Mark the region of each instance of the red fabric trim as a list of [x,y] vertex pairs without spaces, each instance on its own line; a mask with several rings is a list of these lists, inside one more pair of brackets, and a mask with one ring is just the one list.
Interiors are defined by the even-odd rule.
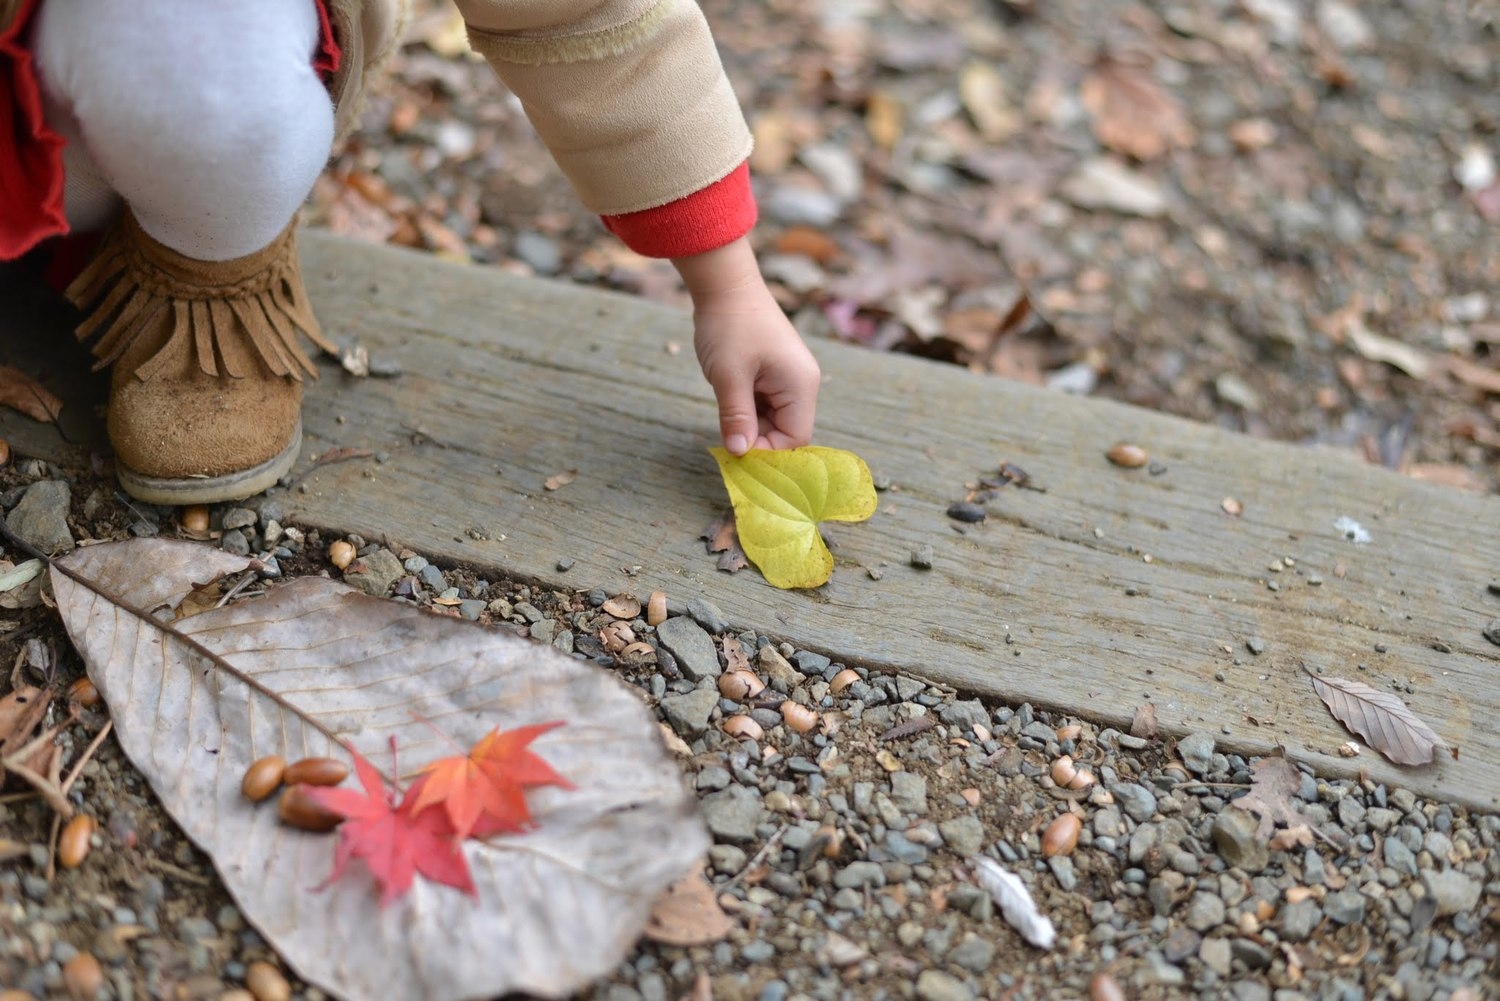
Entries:
[[23,0],[12,24],[0,34],[0,260],[16,259],[48,237],[68,232],[63,203],[62,151],[65,141],[46,125],[40,87],[36,78],[32,56],[26,46],[27,30],[41,0]]
[[[33,57],[27,46],[28,31],[41,0],[21,0],[20,9],[9,27],[0,32],[0,261],[18,258],[48,238],[69,233],[64,204],[63,139],[46,124]],[[327,81],[338,69],[343,55],[324,0],[313,0],[319,16],[319,46],[313,57],[313,68]],[[66,251],[52,267],[54,277],[78,265],[76,253]]]
[[746,235],[757,221],[757,209],[750,183],[748,160],[724,178],[680,199],[654,208],[627,214],[601,216],[604,225],[634,251],[646,256],[661,258],[687,257],[722,247]]
[[319,19],[320,31],[319,46],[313,57],[313,68],[326,82],[338,71],[342,57],[342,52],[331,21],[326,0],[314,0]]

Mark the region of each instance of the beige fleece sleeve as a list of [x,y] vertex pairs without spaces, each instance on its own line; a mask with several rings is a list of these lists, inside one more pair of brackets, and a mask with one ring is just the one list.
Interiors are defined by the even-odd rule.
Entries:
[[530,120],[587,207],[602,215],[619,215],[656,207],[687,196],[730,174],[750,153],[751,137],[703,16],[694,0],[457,0],[468,26],[470,41],[522,103]]

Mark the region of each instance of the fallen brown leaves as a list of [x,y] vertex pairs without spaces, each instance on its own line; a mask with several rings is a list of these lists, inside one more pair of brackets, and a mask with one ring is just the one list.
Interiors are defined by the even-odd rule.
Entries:
[[29,376],[17,369],[6,365],[0,365],[0,405],[13,409],[36,421],[48,423],[56,421],[63,405],[61,400],[44,388]]
[[717,570],[734,573],[748,566],[748,560],[740,546],[737,531],[734,513],[730,510],[721,514],[700,534],[700,538],[707,540],[707,549],[710,554],[718,553]]
[[1143,161],[1159,158],[1173,147],[1190,144],[1193,137],[1180,102],[1164,90],[1146,68],[1107,55],[1100,57],[1081,85],[1081,101],[1093,117],[1094,134],[1102,144],[1127,156]]

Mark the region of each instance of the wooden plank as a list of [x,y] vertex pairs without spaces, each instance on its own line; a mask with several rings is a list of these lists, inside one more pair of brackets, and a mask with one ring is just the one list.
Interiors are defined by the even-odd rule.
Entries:
[[[532,280],[308,232],[303,243],[310,290],[325,325],[340,340],[358,336],[377,359],[401,365],[402,378],[356,380],[328,366],[306,405],[307,465],[282,505],[294,520],[565,588],[596,587],[711,599],[734,623],[838,658],[1125,726],[1140,703],[1153,701],[1164,733],[1213,730],[1221,748],[1259,754],[1278,747],[1332,776],[1367,770],[1374,779],[1489,810],[1500,804],[1500,731],[1487,723],[1500,708],[1500,651],[1480,635],[1500,606],[1485,586],[1500,574],[1493,543],[1500,502],[1412,481],[1334,453],[1267,442],[1101,400],[1080,400],[944,366],[827,343],[814,344],[825,371],[818,442],[857,451],[892,485],[870,523],[832,528],[839,565],[832,583],[815,592],[778,592],[752,571],[720,573],[696,536],[727,503],[707,448],[716,438],[711,396],[696,369],[686,315],[623,296]],[[1418,770],[1394,767],[1371,751],[1347,760],[1334,751],[1349,736],[1323,710],[1299,664],[1399,691],[1462,755]],[[1004,460],[1022,466],[1046,492],[1007,488],[989,504],[990,520],[959,532],[943,511]],[[1121,438],[1142,443],[1165,471],[1121,470],[1105,462],[1104,450]],[[312,466],[310,459],[334,447],[368,448],[380,458]],[[1373,539],[1356,545],[1334,528],[1340,516],[1358,520]],[[912,548],[933,546],[933,570],[910,567]],[[576,470],[573,482],[548,492],[545,479]],[[1221,511],[1225,496],[1244,504],[1238,519]]]
[[[1266,442],[1106,401],[1076,399],[935,364],[827,343],[814,345],[825,371],[818,441],[856,451],[893,484],[870,523],[833,528],[839,567],[831,584],[813,593],[776,591],[753,572],[718,573],[697,535],[727,502],[706,447],[716,442],[711,396],[696,368],[687,316],[639,300],[307,235],[310,293],[335,336],[358,335],[376,356],[401,363],[400,380],[327,379],[312,392],[306,420],[311,455],[333,446],[366,446],[386,460],[331,465],[311,472],[286,505],[299,521],[390,540],[446,560],[499,569],[559,587],[593,586],[713,600],[734,623],[845,659],[1124,725],[1141,702],[1154,701],[1164,732],[1214,731],[1223,747],[1262,753],[1280,745],[1326,774],[1355,772],[1491,810],[1500,803],[1499,650],[1480,635],[1500,605],[1485,585],[1500,574],[1493,543],[1500,503],[1400,477],[1335,453]],[[1463,754],[1422,769],[1394,768],[1370,750],[1350,761],[1334,754],[1348,735],[1328,715],[1299,668],[1301,663],[1399,692]],[[1046,492],[1008,488],[989,504],[989,521],[959,532],[944,509],[1003,460],[1021,465]],[[1142,443],[1166,471],[1120,470],[1103,458],[1120,438]],[[1334,527],[1341,516],[1363,524],[1373,541],[1356,545]],[[909,566],[909,552],[925,542],[935,550],[930,572]],[[546,477],[576,469],[576,479],[556,491],[543,489]],[[1244,504],[1241,518],[1220,509],[1226,496]]]

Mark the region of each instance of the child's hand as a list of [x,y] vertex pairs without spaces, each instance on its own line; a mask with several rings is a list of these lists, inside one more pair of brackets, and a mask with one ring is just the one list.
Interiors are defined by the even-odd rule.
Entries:
[[694,300],[695,346],[700,365],[717,398],[724,448],[737,456],[752,448],[775,449],[803,446],[811,440],[820,378],[818,364],[767,289],[746,239],[716,250],[674,261]]

